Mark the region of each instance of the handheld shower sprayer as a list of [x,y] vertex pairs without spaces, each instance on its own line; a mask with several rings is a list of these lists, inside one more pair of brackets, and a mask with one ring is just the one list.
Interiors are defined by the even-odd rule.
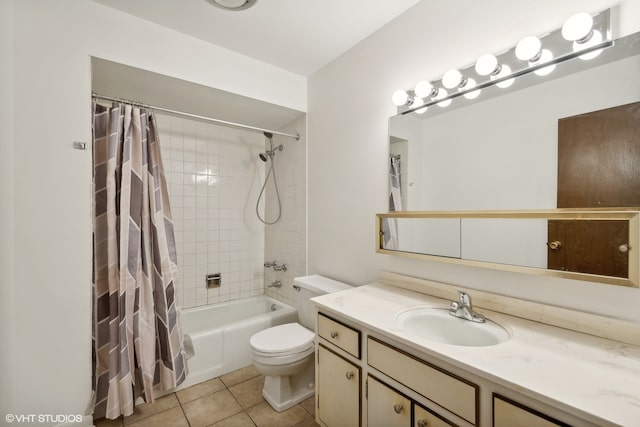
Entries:
[[[268,132],[262,132],[269,141],[269,145],[270,149],[263,152],[258,155],[260,159],[265,163],[270,159],[269,169],[265,176],[265,180],[256,203],[256,213],[260,221],[267,225],[269,225],[277,223],[281,217],[282,209],[278,186],[276,176],[274,165],[274,157],[277,151],[283,151],[284,147],[280,145],[274,148],[273,143],[273,134]],[[274,221],[270,222],[261,216],[259,209],[260,200],[263,196],[270,175],[272,175],[278,204],[278,213],[277,217]]]

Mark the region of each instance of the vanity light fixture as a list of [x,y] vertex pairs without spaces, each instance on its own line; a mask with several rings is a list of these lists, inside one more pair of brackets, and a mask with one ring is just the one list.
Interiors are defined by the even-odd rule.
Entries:
[[462,97],[472,100],[478,97],[483,89],[494,85],[500,88],[507,88],[514,84],[516,78],[532,72],[540,76],[545,76],[552,72],[558,63],[578,57],[585,60],[597,57],[603,49],[613,44],[610,29],[610,12],[608,9],[593,16],[587,13],[580,13],[570,17],[560,29],[538,36],[529,36],[522,39],[515,47],[498,54],[484,54],[472,65],[458,69],[450,69],[437,81],[420,81],[410,90],[397,90],[392,97],[393,102],[401,113],[415,112],[422,115],[431,104],[446,108],[455,98]]

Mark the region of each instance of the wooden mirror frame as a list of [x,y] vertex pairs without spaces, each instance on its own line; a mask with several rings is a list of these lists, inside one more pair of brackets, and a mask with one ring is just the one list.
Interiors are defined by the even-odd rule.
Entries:
[[[595,209],[585,208],[583,209],[524,210],[468,211],[401,211],[376,214],[376,249],[377,253],[448,263],[544,276],[579,280],[631,287],[640,287],[640,208],[615,208]],[[383,248],[383,220],[392,218],[418,218],[429,219],[440,218],[459,219],[468,218],[481,219],[534,219],[557,220],[627,220],[629,225],[629,247],[628,270],[627,278],[541,268],[530,267],[464,259],[387,249]]]

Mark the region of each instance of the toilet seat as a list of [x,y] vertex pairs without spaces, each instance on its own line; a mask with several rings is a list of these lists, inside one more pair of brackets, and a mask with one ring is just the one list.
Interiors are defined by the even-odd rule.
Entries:
[[250,339],[250,344],[254,354],[273,357],[294,355],[300,353],[307,353],[309,349],[313,349],[315,334],[297,323],[288,323],[266,329],[255,334]]

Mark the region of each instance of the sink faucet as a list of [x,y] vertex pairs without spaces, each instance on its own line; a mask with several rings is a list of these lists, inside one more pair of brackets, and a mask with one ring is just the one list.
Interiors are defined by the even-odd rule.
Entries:
[[475,312],[472,307],[471,298],[467,293],[458,290],[459,301],[453,301],[450,306],[449,314],[460,318],[479,323],[484,323],[486,319],[483,315]]

